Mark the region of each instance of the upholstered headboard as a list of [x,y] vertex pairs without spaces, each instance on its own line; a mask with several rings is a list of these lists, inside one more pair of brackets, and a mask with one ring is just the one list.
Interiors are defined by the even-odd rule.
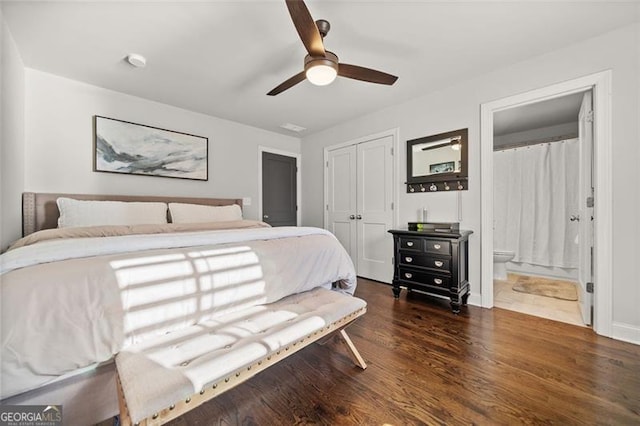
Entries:
[[23,237],[39,230],[57,228],[58,220],[60,214],[56,202],[57,198],[64,197],[80,200],[153,202],[171,202],[219,206],[237,204],[242,208],[242,199],[200,198],[184,197],[152,196],[109,195],[87,194],[38,193],[26,192],[23,195],[23,206],[22,210],[23,218]]

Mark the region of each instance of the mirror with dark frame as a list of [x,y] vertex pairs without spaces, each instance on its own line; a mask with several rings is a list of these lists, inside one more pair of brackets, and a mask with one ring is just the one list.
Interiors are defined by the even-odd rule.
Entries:
[[458,190],[464,190],[468,188],[468,160],[467,156],[468,148],[468,128],[407,141],[407,193]]

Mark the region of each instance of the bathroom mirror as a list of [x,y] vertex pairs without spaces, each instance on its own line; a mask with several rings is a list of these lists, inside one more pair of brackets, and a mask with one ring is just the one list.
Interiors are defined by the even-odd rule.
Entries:
[[407,141],[407,192],[426,192],[456,190],[463,190],[467,188],[468,169],[467,148],[468,128]]

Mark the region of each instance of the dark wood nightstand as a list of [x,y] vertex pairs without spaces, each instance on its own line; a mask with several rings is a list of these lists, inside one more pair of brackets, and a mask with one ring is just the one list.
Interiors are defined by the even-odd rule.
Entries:
[[449,297],[453,313],[459,313],[461,305],[466,305],[469,294],[468,269],[468,237],[474,232],[464,230],[443,232],[423,230],[419,231],[395,229],[387,231],[394,235],[394,266],[393,293],[395,298],[399,298],[401,287],[426,293]]

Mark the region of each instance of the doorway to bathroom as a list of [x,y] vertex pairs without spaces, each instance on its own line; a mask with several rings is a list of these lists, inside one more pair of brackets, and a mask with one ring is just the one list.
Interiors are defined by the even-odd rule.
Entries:
[[552,99],[510,108],[494,113],[493,164],[494,306],[581,326],[591,325],[591,293],[587,292],[586,283],[591,281],[591,259],[580,255],[591,252],[592,240],[592,205],[580,200],[593,199],[592,172],[592,91],[588,90]]
[[[481,259],[481,286],[482,306],[489,308],[503,304],[498,295],[505,285],[511,292],[515,286],[525,291],[547,287],[557,291],[561,281],[578,282],[573,288],[577,290],[578,306],[573,301],[571,321],[552,306],[550,311],[556,315],[553,319],[585,325],[591,323],[598,334],[611,336],[611,262],[611,128],[610,71],[599,73],[487,103],[481,106],[481,214],[482,218]],[[536,296],[519,291],[529,304],[511,300],[511,306],[535,305],[532,314],[550,316],[535,310]],[[592,128],[593,150],[583,148],[579,138]],[[548,114],[555,108],[551,115],[557,120],[533,122],[532,116]],[[580,120],[575,107],[588,103],[589,93],[592,97],[592,108],[584,108]],[[565,114],[577,115],[574,120],[561,119],[560,104],[573,105],[564,107]],[[506,279],[494,281],[494,267],[498,275],[503,272]],[[577,163],[586,173],[571,173]],[[513,124],[519,120],[527,124],[519,128]],[[494,266],[494,249],[498,249],[497,262]],[[556,297],[538,296],[553,301]],[[511,169],[515,176],[507,174],[506,169]]]

